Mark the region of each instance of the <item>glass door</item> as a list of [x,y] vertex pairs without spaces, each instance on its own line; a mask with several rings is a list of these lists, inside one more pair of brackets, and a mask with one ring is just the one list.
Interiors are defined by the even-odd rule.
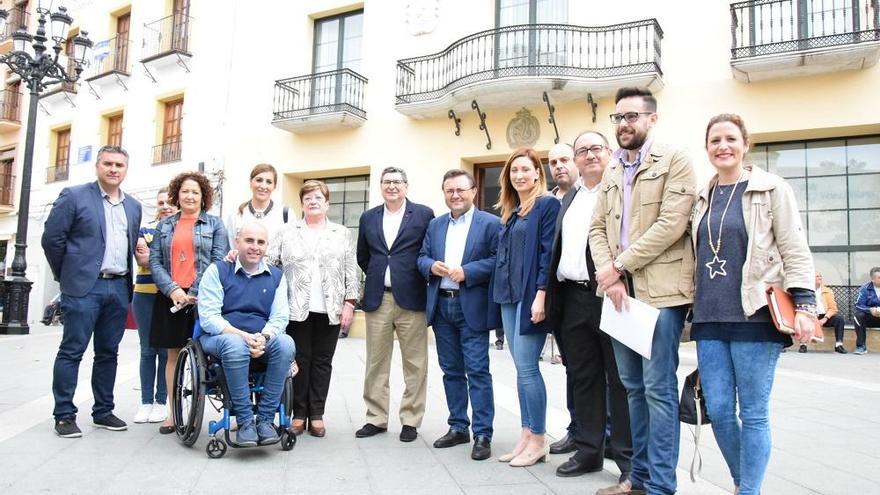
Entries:
[[315,24],[314,43],[313,74],[311,90],[311,108],[323,107],[353,102],[357,88],[354,78],[340,72],[343,68],[357,72],[361,71],[363,11],[357,11],[328,18],[317,20]]

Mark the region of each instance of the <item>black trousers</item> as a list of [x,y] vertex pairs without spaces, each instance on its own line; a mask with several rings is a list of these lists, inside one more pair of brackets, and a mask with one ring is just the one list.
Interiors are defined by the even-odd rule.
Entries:
[[853,315],[855,320],[856,342],[856,347],[866,347],[866,328],[876,328],[880,327],[880,318],[875,317],[869,313],[858,310],[855,310]]
[[[619,376],[610,338],[599,329],[603,300],[595,296],[595,289],[589,289],[583,285],[567,282],[560,285],[561,319],[556,334],[566,371],[574,404],[576,429],[573,437],[578,450],[574,458],[589,465],[602,466],[604,456],[608,398],[610,398],[611,424],[611,446],[616,463],[623,474],[631,472],[632,443],[627,395]],[[606,396],[606,387],[611,391]]]
[[[840,314],[834,314],[822,327],[833,327],[835,334],[835,343],[842,343],[844,339],[844,321]],[[820,315],[820,319],[825,316],[824,315]]]
[[293,417],[297,419],[323,419],[324,410],[332,372],[332,362],[338,340],[339,325],[330,325],[327,314],[310,312],[306,320],[302,322],[290,321],[287,327],[287,332],[294,340],[296,347],[296,361],[300,369],[293,381],[294,390],[293,399]]

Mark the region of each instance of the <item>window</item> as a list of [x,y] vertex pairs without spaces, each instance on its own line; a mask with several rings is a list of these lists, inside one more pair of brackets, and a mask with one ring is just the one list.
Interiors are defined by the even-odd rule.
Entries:
[[[500,175],[505,162],[494,162],[492,163],[476,164],[474,168],[474,172],[477,189],[477,195],[475,201],[476,206],[484,211],[492,213],[500,217],[501,213],[500,209],[495,209],[494,206],[498,201],[500,196]],[[542,159],[546,179],[548,183],[548,189],[551,190],[557,186],[550,172],[546,159]]]
[[[350,69],[356,72],[360,72],[362,39],[363,10],[315,20],[313,68],[313,74]],[[356,89],[353,79],[338,73],[314,79],[312,91],[312,107],[334,105],[344,100],[343,96]]]
[[0,99],[0,119],[15,122],[20,122],[20,117],[21,85],[20,80],[7,85]]
[[47,169],[47,183],[67,180],[69,171],[69,156],[70,150],[71,128],[67,128],[54,131],[54,140],[55,144],[54,155],[54,164]]
[[117,17],[116,22],[116,35],[114,55],[114,65],[113,70],[125,73],[128,73],[128,56],[130,25],[130,12]]
[[318,179],[326,184],[330,193],[330,207],[327,213],[329,220],[343,225],[351,229],[355,241],[358,235],[360,215],[368,208],[369,200],[369,175],[364,175]]
[[189,11],[190,7],[189,0],[173,0],[172,11],[172,21],[171,50],[175,50],[184,52],[188,52],[188,45]]
[[[502,31],[496,38],[497,67],[519,67],[541,65],[566,65],[566,55],[565,40],[556,39],[561,36],[554,31],[526,30]],[[496,0],[496,27],[501,28],[508,26],[543,24],[564,24],[568,22],[567,9],[568,0]]]
[[[68,74],[75,74],[76,67],[75,56],[75,48],[72,40],[80,33],[71,30],[64,45],[64,52],[67,58],[66,70]],[[76,93],[76,83],[63,82],[61,85],[61,90]]]
[[153,164],[167,163],[180,160],[182,152],[182,111],[184,102],[183,97],[165,102],[163,108],[163,122],[161,143],[154,148]]
[[13,204],[15,179],[14,172],[16,150],[14,148],[0,151],[0,206],[12,206]]
[[880,215],[880,136],[860,137],[766,144],[756,146],[750,155],[753,163],[785,178],[794,190],[817,270],[821,271],[827,285],[858,286],[867,280],[869,267],[880,265],[880,230],[874,227]]
[[107,117],[107,137],[106,144],[108,145],[120,147],[122,146],[123,120],[123,113],[118,113],[120,114],[112,115]]

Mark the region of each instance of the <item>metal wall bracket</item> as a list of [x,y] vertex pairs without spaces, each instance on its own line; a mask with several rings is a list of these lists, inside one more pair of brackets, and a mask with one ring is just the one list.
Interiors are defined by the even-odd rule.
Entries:
[[86,81],[87,86],[88,84],[89,92],[97,99],[95,100],[100,100],[101,98],[100,96],[92,84],[88,81]]
[[144,69],[145,74],[150,78],[153,83],[157,83],[157,81],[149,69],[146,63],[142,63],[142,65]]
[[114,75],[116,79],[116,81],[118,85],[122,86],[123,90],[127,92],[128,90],[127,86],[124,81],[123,79],[118,72],[114,72],[113,76]]
[[39,102],[38,104],[40,109],[48,116],[51,116],[51,114],[42,102]]
[[594,100],[592,96],[592,93],[588,93],[587,100],[588,105],[591,109],[592,113],[592,122],[595,123],[596,121],[596,116],[597,104]]
[[476,100],[474,99],[471,104],[472,109],[476,110],[480,119],[479,129],[485,132],[487,140],[486,149],[491,151],[492,144],[490,135],[486,125],[486,114],[480,110],[479,106]]
[[448,118],[454,121],[455,128],[454,132],[456,136],[460,136],[461,130],[461,119],[456,116],[454,110],[450,109],[448,112]]
[[75,104],[71,98],[70,97],[67,91],[63,91],[63,95],[64,99],[65,100],[70,104],[72,108],[77,108]]
[[182,67],[185,71],[185,72],[189,73],[190,71],[188,67],[181,54],[177,52],[174,53],[177,57],[177,64]]
[[546,102],[549,114],[548,122],[552,124],[555,133],[554,144],[559,144],[559,135],[555,118],[555,108],[550,102],[549,96],[545,90],[542,97],[543,101]]

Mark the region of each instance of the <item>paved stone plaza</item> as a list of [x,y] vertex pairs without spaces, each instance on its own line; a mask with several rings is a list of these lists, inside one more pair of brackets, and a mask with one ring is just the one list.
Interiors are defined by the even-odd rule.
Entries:
[[[339,342],[326,416],[328,434],[322,440],[304,434],[292,452],[282,452],[278,446],[245,450],[230,449],[224,459],[208,459],[204,451],[207,435],[203,433],[195,447],[185,448],[173,437],[159,436],[157,424],[137,425],[130,422],[139,402],[137,369],[138,333],[128,330],[121,346],[116,392],[117,415],[130,423],[128,432],[97,430],[90,424],[90,353],[83,362],[77,399],[82,439],[60,439],[52,432],[51,374],[61,328],[36,326],[29,336],[0,336],[0,491],[7,493],[167,493],[474,494],[588,494],[617,480],[616,468],[608,462],[604,472],[576,478],[557,478],[554,470],[568,456],[551,456],[550,462],[527,468],[512,468],[493,459],[512,448],[519,431],[514,366],[507,351],[490,350],[496,398],[496,417],[492,459],[480,462],[469,460],[470,447],[465,445],[443,450],[432,449],[431,442],[446,431],[446,411],[440,372],[432,344],[427,413],[418,441],[408,444],[397,441],[400,426],[393,414],[388,433],[367,439],[355,439],[354,432],[364,423],[364,409],[361,397],[365,348],[363,339],[350,338]],[[804,354],[789,352],[782,355],[772,401],[774,451],[764,489],[765,494],[880,494],[880,418],[880,352],[861,356],[814,352]],[[682,430],[679,482],[680,494],[729,494],[733,488],[710,430],[706,430],[703,474],[696,484],[690,482],[686,471],[694,448],[689,430]],[[548,433],[560,437],[568,420],[564,405],[564,367],[545,363],[541,365],[548,388]],[[391,384],[392,410],[396,410],[402,389],[399,356],[396,351]],[[693,343],[681,346],[680,379],[694,368],[696,361]]]

